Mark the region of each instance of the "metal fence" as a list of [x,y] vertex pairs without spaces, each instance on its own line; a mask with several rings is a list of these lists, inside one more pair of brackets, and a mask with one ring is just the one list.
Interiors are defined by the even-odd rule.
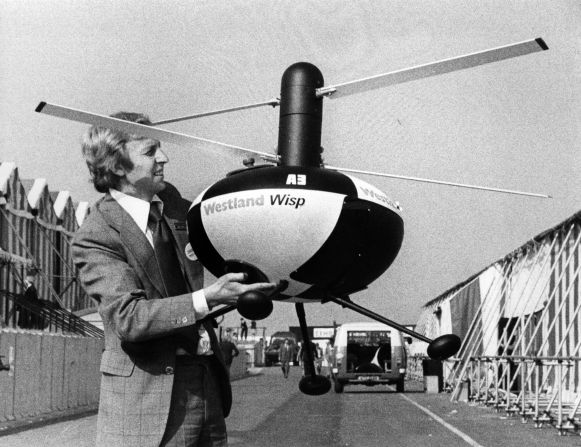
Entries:
[[104,332],[100,329],[77,316],[73,313],[64,309],[59,308],[53,303],[48,301],[33,303],[26,301],[22,295],[14,294],[6,291],[0,290],[0,296],[11,303],[11,308],[15,311],[7,317],[13,327],[18,327],[18,321],[16,316],[19,312],[27,315],[26,319],[29,324],[24,329],[46,330],[50,332],[58,332],[100,338],[104,338]]

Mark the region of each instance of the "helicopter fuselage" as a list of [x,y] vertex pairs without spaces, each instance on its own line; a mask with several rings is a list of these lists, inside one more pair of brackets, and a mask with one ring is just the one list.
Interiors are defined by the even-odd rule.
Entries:
[[197,197],[188,213],[188,230],[191,245],[199,260],[216,277],[228,271],[229,263],[242,262],[258,270],[256,280],[287,281],[289,287],[273,299],[297,302],[324,300],[328,295],[345,296],[363,289],[385,271],[396,257],[403,239],[403,223],[400,207],[377,188],[357,178],[323,168],[268,166],[239,171],[214,184]]

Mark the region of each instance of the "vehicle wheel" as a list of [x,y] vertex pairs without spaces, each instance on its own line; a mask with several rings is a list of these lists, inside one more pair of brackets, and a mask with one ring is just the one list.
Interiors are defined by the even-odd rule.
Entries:
[[335,382],[334,380],[334,389],[335,393],[342,393],[344,389],[344,384],[336,380]]
[[396,392],[404,393],[405,387],[404,383],[405,383],[403,378],[401,379],[399,379],[396,383]]

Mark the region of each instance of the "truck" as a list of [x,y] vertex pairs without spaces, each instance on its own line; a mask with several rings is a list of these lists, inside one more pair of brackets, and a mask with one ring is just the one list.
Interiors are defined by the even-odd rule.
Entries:
[[346,385],[360,384],[368,386],[385,385],[395,385],[396,392],[404,392],[407,358],[403,336],[401,332],[382,323],[370,322],[360,322],[358,323],[346,323],[337,328],[331,360],[331,375],[335,393],[342,393]]

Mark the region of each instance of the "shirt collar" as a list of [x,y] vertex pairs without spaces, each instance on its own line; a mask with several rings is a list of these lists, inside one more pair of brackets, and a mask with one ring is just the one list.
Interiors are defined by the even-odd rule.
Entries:
[[[132,218],[143,233],[146,233],[150,207],[151,206],[150,202],[131,196],[114,189],[110,189],[109,192],[112,197]],[[163,203],[159,197],[155,195],[152,200],[152,202],[159,202],[160,209],[163,210]]]

